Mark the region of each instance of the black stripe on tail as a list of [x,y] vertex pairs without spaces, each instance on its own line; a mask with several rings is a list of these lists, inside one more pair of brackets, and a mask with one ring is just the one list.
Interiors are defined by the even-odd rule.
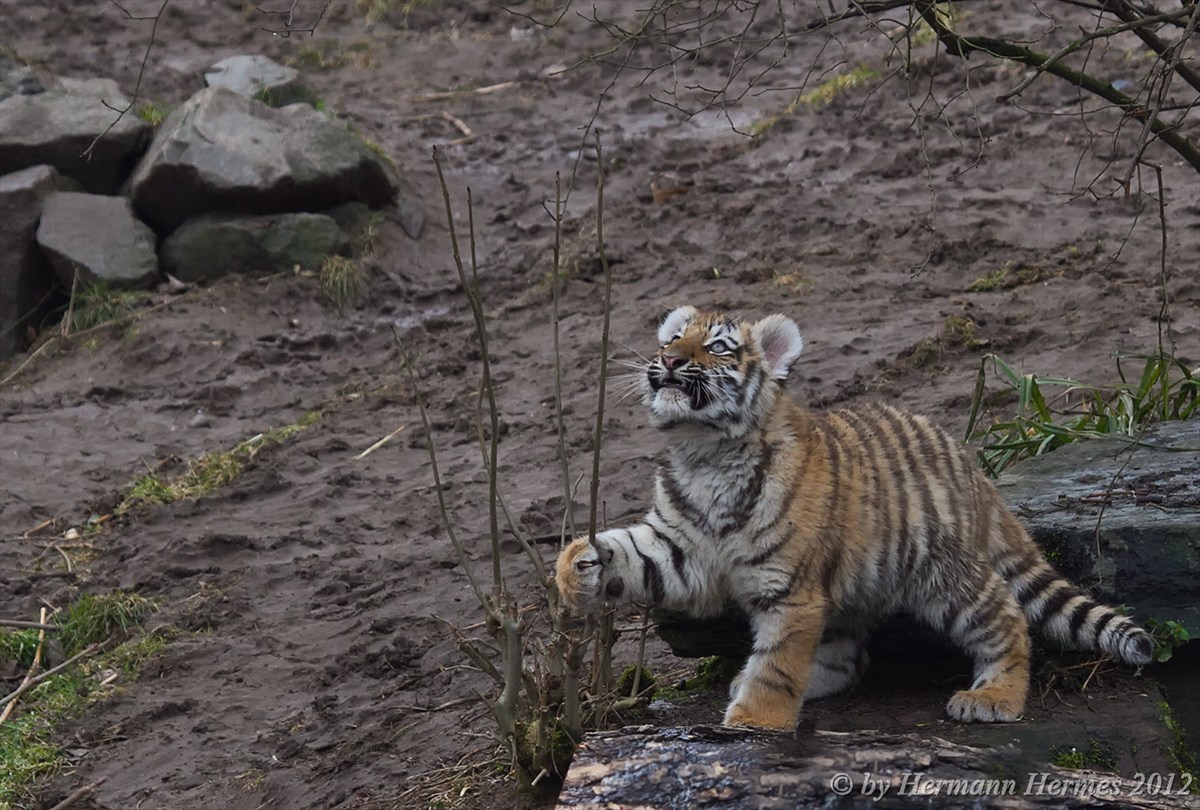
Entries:
[[1099,650],[1111,654],[1132,665],[1142,665],[1152,661],[1154,646],[1150,635],[1131,620],[1109,607],[1098,603],[1060,575],[1046,561],[1038,559],[1025,572],[1011,571],[1006,573],[1011,588],[1031,626],[1053,640],[1083,649]]

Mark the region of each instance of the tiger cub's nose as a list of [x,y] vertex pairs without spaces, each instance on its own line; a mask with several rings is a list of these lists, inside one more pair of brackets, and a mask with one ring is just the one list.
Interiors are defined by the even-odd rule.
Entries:
[[663,354],[661,357],[661,361],[667,370],[672,370],[685,364],[689,358],[670,354]]

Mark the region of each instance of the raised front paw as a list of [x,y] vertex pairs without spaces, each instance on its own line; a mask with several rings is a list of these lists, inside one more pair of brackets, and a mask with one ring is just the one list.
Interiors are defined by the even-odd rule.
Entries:
[[624,592],[624,585],[619,576],[612,576],[607,569],[613,553],[602,546],[592,545],[586,538],[578,538],[567,546],[560,555],[557,565],[556,578],[559,593],[564,602],[573,612],[590,613],[596,611],[606,600],[618,598]]

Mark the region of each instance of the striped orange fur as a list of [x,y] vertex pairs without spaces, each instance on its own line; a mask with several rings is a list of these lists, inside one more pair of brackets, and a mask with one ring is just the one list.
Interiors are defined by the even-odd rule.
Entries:
[[946,711],[960,721],[1014,721],[1023,712],[1029,683],[1029,626],[1076,647],[1101,650],[1137,666],[1149,662],[1154,645],[1145,631],[1109,607],[1100,605],[1057,574],[960,445],[926,419],[881,404],[819,413],[799,407],[781,387],[803,346],[796,324],[780,314],[752,323],[683,306],[670,313],[659,328],[659,350],[645,368],[644,392],[651,423],[662,429],[669,447],[656,479],[654,504],[641,523],[573,541],[558,559],[557,582],[564,601],[576,611],[589,612],[610,601],[661,605],[700,615],[713,614],[732,598],[750,615],[754,636],[753,651],[732,687],[725,723],[783,729],[795,727],[804,699],[829,695],[856,683],[866,665],[865,641],[875,625],[894,613],[906,611],[946,634],[974,660],[974,683],[951,697]]

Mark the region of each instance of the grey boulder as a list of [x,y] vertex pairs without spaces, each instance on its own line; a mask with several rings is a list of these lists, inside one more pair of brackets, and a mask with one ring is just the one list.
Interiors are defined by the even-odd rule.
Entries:
[[64,180],[53,167],[43,165],[0,176],[0,316],[0,359],[9,356],[24,345],[24,327],[36,323],[40,316],[38,305],[53,286],[54,275],[36,246],[35,235],[44,200],[48,195],[64,186]]
[[1129,607],[1135,619],[1176,620],[1195,637],[1200,635],[1200,452],[1200,419],[1159,423],[1146,431],[1136,444],[1129,436],[1079,441],[1013,466],[996,481],[998,487],[1059,571],[1107,603]]
[[[119,113],[105,104],[121,109],[129,103],[112,79],[61,79],[58,85],[36,94],[16,93],[0,100],[0,175],[41,164],[51,164],[61,173],[78,181],[90,193],[108,193],[116,191],[124,177],[130,172],[149,139],[150,126],[131,112],[118,118]],[[83,157],[83,153],[96,141],[90,157]]]
[[53,192],[46,197],[36,238],[40,247],[66,289],[71,289],[77,272],[80,288],[100,282],[116,287],[149,286],[158,274],[154,233],[134,216],[130,203],[126,198],[71,192]]
[[0,99],[16,94],[31,95],[44,92],[44,87],[38,77],[28,65],[19,64],[4,48],[0,46]]
[[304,269],[316,269],[327,255],[348,251],[348,239],[331,217],[311,212],[257,216],[206,215],[187,221],[165,240],[160,251],[163,269],[177,279],[187,282],[216,278],[231,273],[246,274],[284,272],[298,266]]
[[280,107],[297,102],[307,101],[311,93],[301,84],[298,71],[281,65],[264,55],[238,55],[218,61],[205,73],[205,82],[210,87],[223,87],[243,96],[259,100],[275,107]]
[[279,110],[221,87],[211,87],[199,92],[169,115],[131,179],[130,191],[136,210],[162,233],[171,232],[187,219],[212,211],[253,214],[322,210],[357,199],[377,208],[391,201],[397,189],[394,174],[356,135],[306,104],[294,104]]

